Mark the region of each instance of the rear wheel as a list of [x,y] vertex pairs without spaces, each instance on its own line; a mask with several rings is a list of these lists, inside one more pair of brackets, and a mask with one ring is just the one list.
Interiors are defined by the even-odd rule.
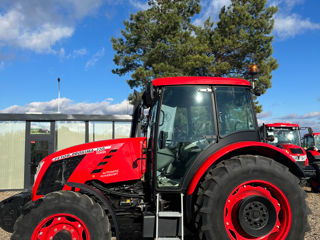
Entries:
[[291,239],[300,240],[304,239],[304,235],[307,224],[307,209],[303,191],[299,186],[298,181],[288,170],[286,167],[270,159],[260,156],[242,155],[222,162],[216,167],[210,170],[205,177],[198,190],[198,195],[195,207],[196,213],[196,225],[198,229],[200,239],[213,240],[222,240],[226,239],[239,240],[255,239],[264,240],[271,239],[276,240]]
[[14,227],[14,232],[11,239],[14,240],[92,240],[106,240],[111,239],[110,234],[110,225],[108,219],[100,205],[88,196],[79,193],[68,191],[62,191],[60,192],[54,192],[47,195],[40,200],[41,201],[37,207],[32,209],[27,213],[19,217]]

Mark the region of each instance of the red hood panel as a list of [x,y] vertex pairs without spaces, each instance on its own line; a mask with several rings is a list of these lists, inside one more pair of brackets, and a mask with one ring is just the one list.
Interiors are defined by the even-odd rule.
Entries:
[[146,138],[129,138],[127,139],[121,139],[107,140],[78,145],[53,153],[42,160],[43,165],[40,171],[33,188],[33,200],[37,198],[36,196],[37,190],[44,174],[51,164],[54,164],[59,161],[67,161],[73,157],[82,156],[83,158],[71,174],[67,182],[85,183],[92,180],[97,180],[107,184],[108,183],[136,180],[140,179],[143,175],[145,171],[145,158],[142,152],[142,148],[145,146]]
[[[282,149],[288,150],[290,155],[306,155],[306,154],[305,150],[301,147],[300,146],[288,143],[284,144],[278,144],[282,147],[284,148]],[[296,153],[292,152],[292,149],[296,149],[302,152],[303,153]]]

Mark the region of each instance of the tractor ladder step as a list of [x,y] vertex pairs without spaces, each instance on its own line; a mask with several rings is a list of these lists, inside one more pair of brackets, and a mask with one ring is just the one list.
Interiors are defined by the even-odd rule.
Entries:
[[[184,240],[184,221],[183,219],[184,217],[183,208],[184,210],[183,201],[184,196],[182,192],[180,195],[180,212],[174,211],[159,211],[160,201],[160,195],[159,193],[155,196],[157,197],[156,212],[156,236],[155,240]],[[181,238],[180,236],[163,237],[159,237],[159,219],[161,219],[162,218],[175,218],[180,219],[181,234]]]
[[167,211],[169,212],[165,212],[161,211],[163,212],[159,212],[159,217],[169,217],[178,218],[182,217],[182,214],[179,212],[171,212]]
[[174,237],[170,238],[172,237],[160,237],[157,239],[162,240],[181,240],[181,238]]

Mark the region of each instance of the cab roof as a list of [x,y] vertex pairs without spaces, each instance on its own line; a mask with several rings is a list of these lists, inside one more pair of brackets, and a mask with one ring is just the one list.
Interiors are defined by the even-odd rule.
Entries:
[[175,77],[159,78],[152,81],[154,86],[158,86],[179,85],[231,85],[246,86],[250,86],[250,82],[246,80],[242,79],[232,78],[212,77],[195,77],[186,76],[182,77]]
[[266,127],[295,127],[299,128],[299,125],[298,124],[286,123],[274,123],[270,124],[266,124]]

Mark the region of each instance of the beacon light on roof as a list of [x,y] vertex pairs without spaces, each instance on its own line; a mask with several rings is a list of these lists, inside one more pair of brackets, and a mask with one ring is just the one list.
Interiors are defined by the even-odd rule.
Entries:
[[258,68],[256,64],[253,64],[249,66],[249,73],[248,71],[249,75],[251,75],[252,76],[257,74],[258,72]]

